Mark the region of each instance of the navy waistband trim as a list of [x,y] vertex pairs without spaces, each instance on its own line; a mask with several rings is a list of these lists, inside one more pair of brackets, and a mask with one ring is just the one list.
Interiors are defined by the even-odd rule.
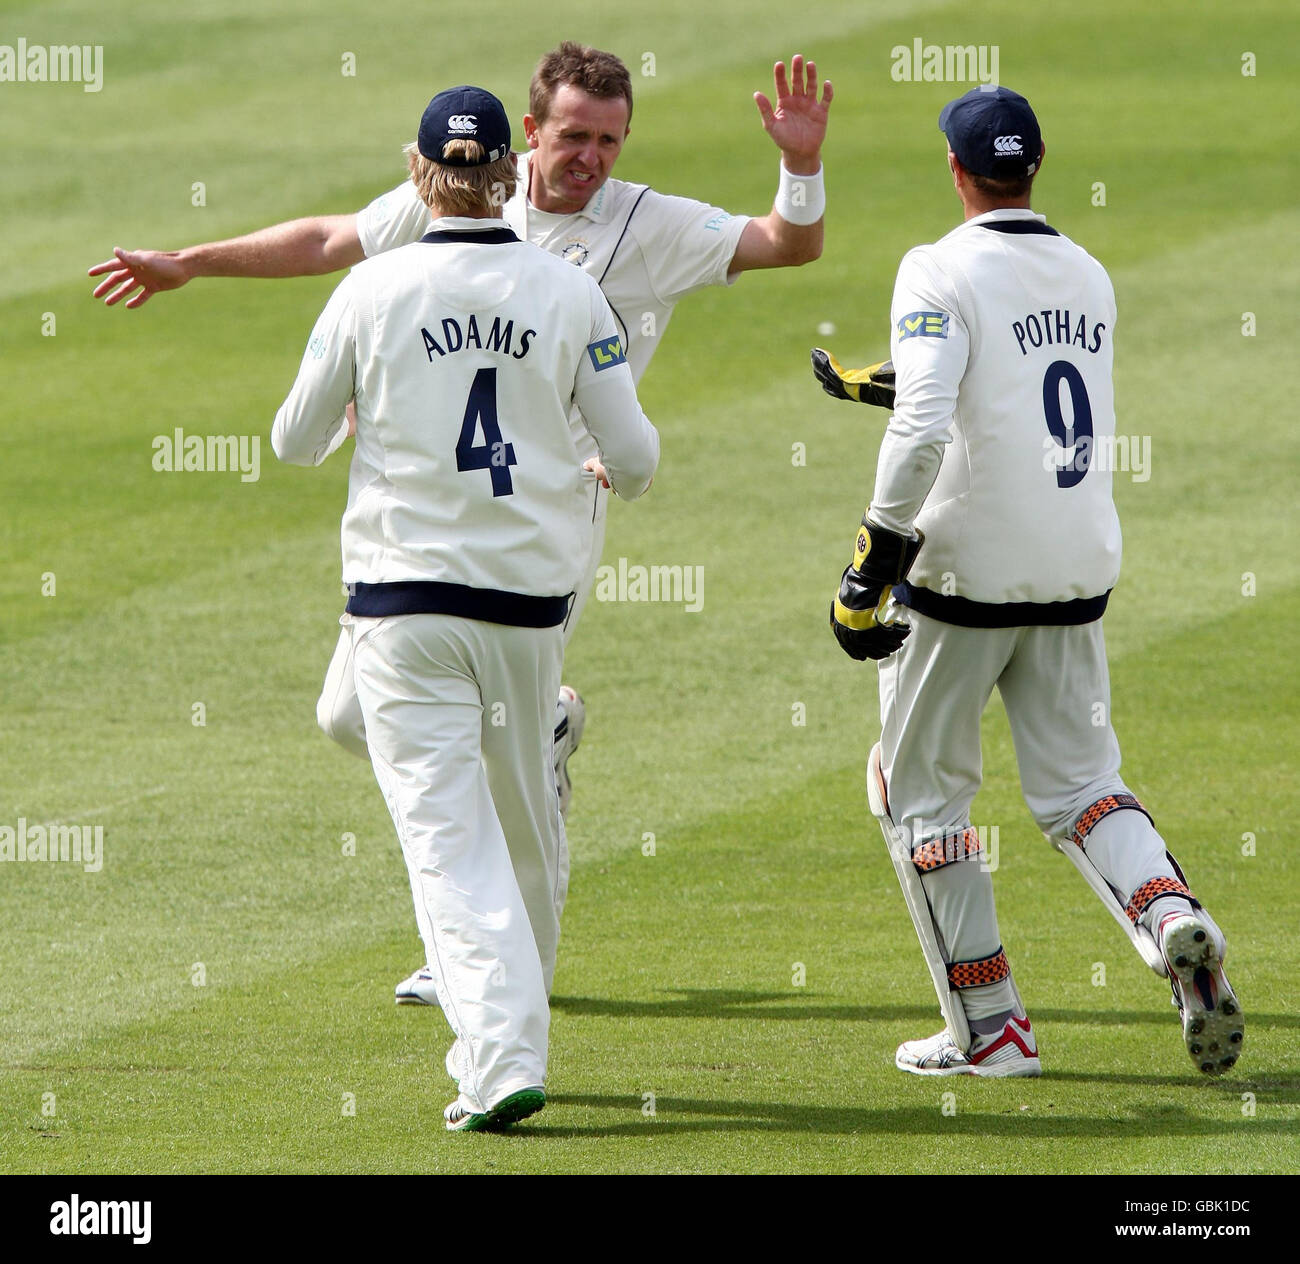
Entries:
[[562,624],[567,616],[571,595],[542,597],[472,587],[441,581],[397,581],[382,583],[357,582],[348,585],[347,613],[362,617],[376,617],[420,613],[446,614],[516,627],[547,628]]
[[983,223],[978,227],[1009,234],[1023,234],[1060,236],[1060,232],[1037,220],[1015,219],[1011,220],[991,221]]
[[518,236],[508,227],[494,227],[489,228],[453,230],[432,230],[419,240],[423,243],[435,244],[446,242],[476,244],[503,244],[520,242]]
[[900,604],[943,622],[960,626],[982,628],[1002,628],[1039,625],[1068,626],[1086,624],[1101,618],[1107,607],[1110,591],[1095,597],[1045,603],[1023,602],[985,603],[958,596],[939,594],[925,588],[905,583],[893,586],[894,599]]

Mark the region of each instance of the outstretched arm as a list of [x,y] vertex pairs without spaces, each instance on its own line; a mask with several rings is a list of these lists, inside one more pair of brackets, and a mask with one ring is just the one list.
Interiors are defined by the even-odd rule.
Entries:
[[287,277],[326,274],[358,263],[365,257],[357,232],[356,214],[306,218],[275,225],[241,237],[193,246],[177,251],[130,251],[114,248],[114,257],[88,269],[88,276],[105,276],[92,293],[110,307],[124,300],[128,310],[141,306],[156,292],[176,289],[196,277]]
[[761,91],[753,94],[764,127],[781,152],[781,185],[772,211],[765,217],[752,219],[743,231],[729,270],[732,274],[751,269],[801,265],[820,257],[823,243],[821,154],[833,92],[830,80],[824,82],[820,101],[816,65],[797,54],[791,60],[789,80],[783,62],[774,65],[775,107]]
[[885,360],[860,369],[846,369],[833,354],[821,348],[813,348],[811,354],[813,372],[825,392],[835,398],[851,400],[892,410],[895,402],[895,372],[892,360]]

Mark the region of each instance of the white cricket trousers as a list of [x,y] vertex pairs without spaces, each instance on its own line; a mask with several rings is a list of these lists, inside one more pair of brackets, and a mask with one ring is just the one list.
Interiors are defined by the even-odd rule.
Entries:
[[[1069,838],[1077,817],[1106,795],[1128,793],[1120,774],[1120,747],[1110,722],[1110,684],[1101,619],[1084,625],[982,629],[948,624],[908,609],[905,616],[913,630],[899,652],[880,663],[881,765],[894,822],[915,845],[971,826],[970,808],[982,779],[981,716],[995,686],[999,690],[1010,722],[1024,799],[1041,831],[1056,838]],[[957,862],[923,875],[922,881],[948,961],[979,961],[1001,947],[988,865]],[[1124,901],[1148,878],[1175,875],[1160,835],[1142,812],[1124,809],[1104,817],[1087,838],[1086,854]],[[961,994],[969,1018],[975,1019],[1010,1009],[1010,985],[974,988]]]
[[[340,620],[342,626],[317,704],[317,724],[329,738],[358,757],[368,759],[365,727],[354,680],[352,635],[349,626],[350,616],[345,614]],[[563,644],[567,645],[592,590],[603,549],[609,495],[596,483],[593,494],[590,534],[575,543],[575,550],[587,550],[585,570],[563,629]]]
[[512,627],[447,615],[412,614],[352,621],[355,679],[375,774],[393,819],[410,874],[416,917],[442,1008],[457,1037],[460,1103],[474,1114],[486,1111],[520,1088],[544,1085],[549,1021],[548,999],[559,936],[561,820],[551,757],[554,709],[562,662],[562,630]]

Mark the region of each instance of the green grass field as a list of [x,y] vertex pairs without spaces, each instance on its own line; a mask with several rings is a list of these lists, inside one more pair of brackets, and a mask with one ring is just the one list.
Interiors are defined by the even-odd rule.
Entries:
[[[105,5],[0,5],[0,42],[103,44],[105,85],[0,83],[6,265],[0,278],[4,421],[0,436],[0,820],[103,825],[103,867],[0,863],[0,1169],[9,1172],[1282,1172],[1300,1168],[1300,1071],[1295,820],[1300,598],[1293,336],[1300,276],[1300,187],[1292,127],[1300,19],[1291,3],[1084,2],[1069,7],[824,1],[799,17],[771,0],[621,6],[480,4],[453,40],[421,5],[225,1],[191,12],[157,0]],[[314,702],[335,638],[344,460],[314,471],[278,466],[265,438],[333,279],[198,282],[132,313],[93,303],[85,270],[115,246],[179,247],[304,214],[354,210],[401,178],[401,148],[433,90],[467,80],[495,88],[518,120],[536,57],[565,37],[616,50],[633,69],[638,103],[617,175],[755,214],[769,209],[778,162],[750,99],[777,58],[804,51],[833,79],[826,254],[816,264],[688,297],[641,389],[665,452],[652,495],[612,510],[605,560],[704,566],[705,607],[591,602],[565,667],[590,709],[569,830],[575,865],[554,1003],[548,1109],[507,1138],[444,1133],[446,1023],[437,1011],[394,1007],[391,989],[422,960],[397,842],[369,768],[331,746],[314,728]],[[934,118],[967,84],[893,81],[891,47],[927,43],[998,45],[1001,78],[1035,102],[1049,150],[1034,205],[1109,266],[1118,293],[1117,396],[1121,432],[1152,438],[1150,480],[1116,479],[1127,557],[1106,623],[1125,772],[1232,941],[1231,974],[1247,1013],[1247,1049],[1233,1074],[1208,1082],[1190,1066],[1167,995],[1068,865],[1039,836],[1020,798],[1005,717],[991,706],[975,824],[999,827],[1001,930],[1044,1052],[1040,1081],[919,1081],[893,1069],[895,1044],[939,1028],[932,990],[862,787],[875,728],[875,672],[841,655],[824,615],[872,483],[881,417],[824,398],[808,373],[807,348],[819,342],[860,363],[887,353],[889,295],[899,257],[959,221]],[[152,471],[153,436],[192,432],[261,434],[262,477]]]

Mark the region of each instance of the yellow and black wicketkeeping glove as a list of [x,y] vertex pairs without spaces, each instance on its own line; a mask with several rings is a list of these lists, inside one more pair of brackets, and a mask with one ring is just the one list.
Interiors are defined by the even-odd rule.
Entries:
[[921,533],[913,540],[904,538],[871,522],[865,512],[857,538],[853,561],[843,573],[838,594],[831,605],[830,625],[842,649],[856,660],[880,660],[897,651],[912,630],[905,624],[886,624],[878,621],[895,585],[905,578],[924,541]]
[[832,354],[821,348],[814,348],[811,352],[813,372],[825,391],[833,397],[877,406],[892,410],[895,403],[895,375],[891,359],[862,369],[846,370]]

